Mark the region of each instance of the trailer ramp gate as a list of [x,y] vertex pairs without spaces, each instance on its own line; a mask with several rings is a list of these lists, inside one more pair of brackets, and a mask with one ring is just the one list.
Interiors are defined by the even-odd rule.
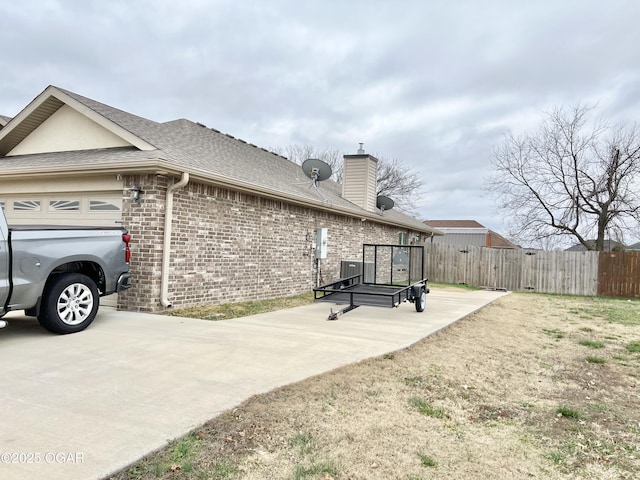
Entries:
[[350,266],[359,267],[360,272],[337,280],[325,285],[314,288],[314,301],[348,305],[335,313],[332,308],[328,320],[335,320],[341,315],[360,306],[388,307],[393,308],[406,301],[414,303],[417,311],[422,313],[426,305],[426,295],[429,291],[427,284],[428,280],[424,276],[424,246],[417,246],[376,244],[363,244],[362,262],[353,262]]

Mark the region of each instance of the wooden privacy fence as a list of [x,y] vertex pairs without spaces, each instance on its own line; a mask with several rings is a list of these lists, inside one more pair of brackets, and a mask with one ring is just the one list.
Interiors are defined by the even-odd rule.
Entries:
[[599,267],[598,295],[631,298],[640,298],[640,252],[601,252],[599,256]]
[[598,291],[598,252],[543,251],[520,249],[497,249],[470,246],[464,247],[454,245],[430,244],[425,247],[426,265],[426,275],[431,281],[447,283],[464,284],[516,291],[533,291],[537,292],[578,295],[596,295]]
[[[520,249],[495,249],[483,247],[436,244],[427,244],[424,249],[425,261],[425,277],[434,282],[469,285],[514,291],[529,291],[546,293],[593,296],[597,295],[630,298],[640,298],[640,252],[547,251]],[[358,261],[343,261],[341,265],[341,277],[362,273],[363,263]],[[365,262],[364,271],[372,271],[373,263]]]

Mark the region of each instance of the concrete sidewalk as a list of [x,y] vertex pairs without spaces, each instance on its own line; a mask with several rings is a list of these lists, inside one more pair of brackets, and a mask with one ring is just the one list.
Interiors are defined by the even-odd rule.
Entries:
[[216,322],[103,309],[89,329],[78,334],[59,336],[48,334],[35,321],[13,313],[9,315],[10,326],[0,332],[0,364],[2,368],[2,387],[0,391],[0,478],[39,480],[99,479],[115,472],[250,397],[363,359],[402,349],[462,318],[503,295],[499,292],[477,291],[443,292],[436,289],[427,296],[427,311],[417,314],[412,304],[403,304],[397,309],[361,307],[333,321],[326,320],[331,305],[322,303],[232,320]]

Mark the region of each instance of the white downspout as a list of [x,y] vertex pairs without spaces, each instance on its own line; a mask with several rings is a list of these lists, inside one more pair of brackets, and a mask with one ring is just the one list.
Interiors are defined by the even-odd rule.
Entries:
[[189,182],[189,172],[183,172],[181,180],[168,188],[166,194],[164,231],[163,254],[161,277],[161,297],[160,302],[163,307],[168,308],[172,307],[172,303],[168,299],[168,289],[171,246],[172,225],[173,213],[173,192],[183,187]]

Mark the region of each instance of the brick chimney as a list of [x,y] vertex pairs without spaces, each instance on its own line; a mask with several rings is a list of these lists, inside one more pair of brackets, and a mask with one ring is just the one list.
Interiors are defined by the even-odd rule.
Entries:
[[344,155],[342,187],[342,196],[346,199],[366,210],[372,212],[376,212],[377,186],[377,171],[378,159],[370,155],[365,153],[361,142],[357,154],[348,155]]

